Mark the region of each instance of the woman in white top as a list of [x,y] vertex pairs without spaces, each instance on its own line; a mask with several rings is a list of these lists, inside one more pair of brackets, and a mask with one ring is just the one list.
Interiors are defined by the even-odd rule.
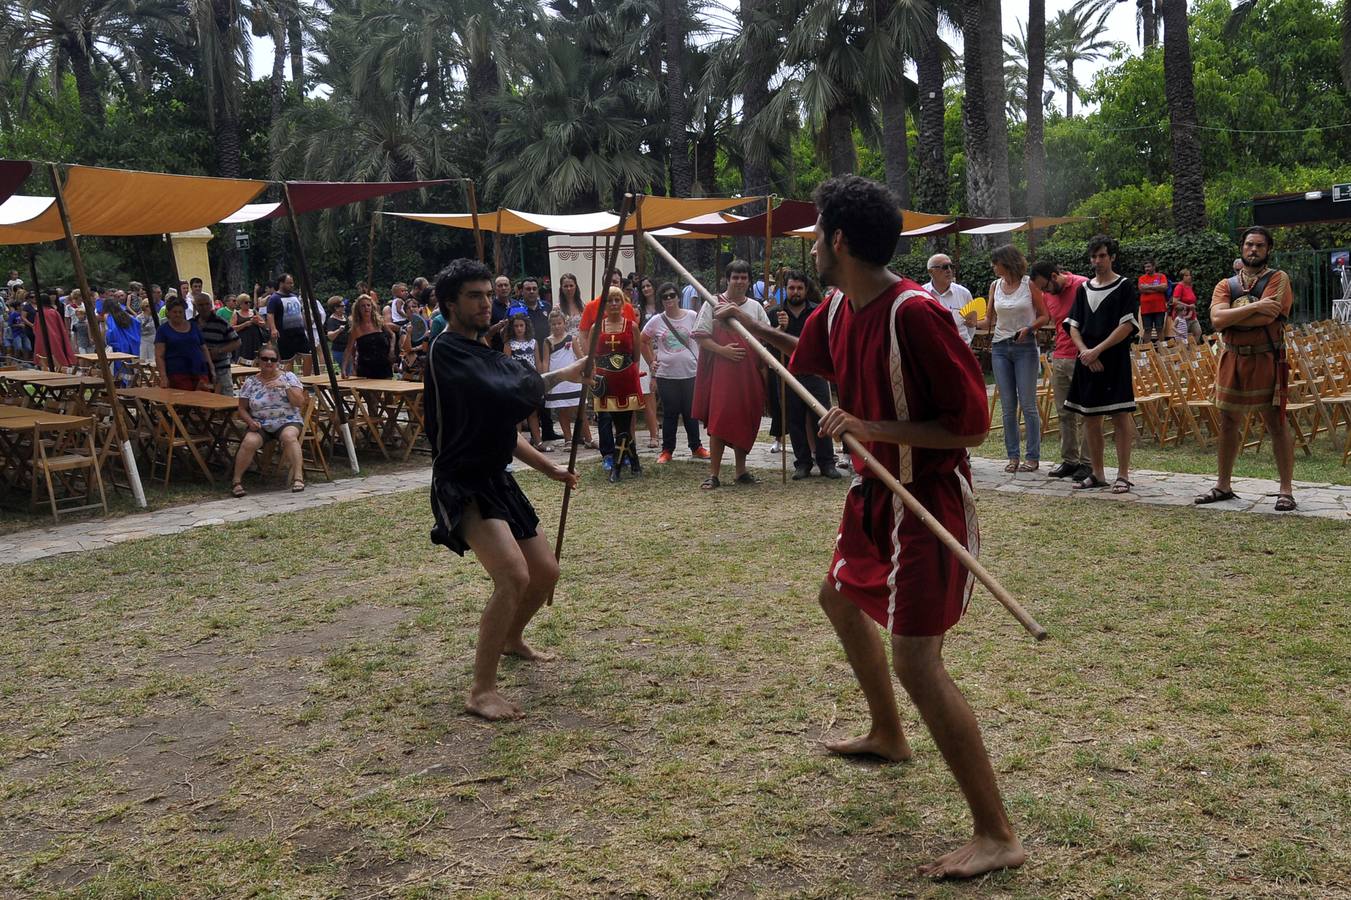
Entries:
[[[992,331],[992,366],[1000,397],[1004,438],[1007,459],[1006,472],[1031,472],[1039,469],[1041,425],[1037,405],[1037,390],[1040,371],[1040,352],[1037,340],[1037,329],[1050,321],[1040,289],[1027,276],[1028,263],[1022,253],[1011,244],[994,249],[991,258],[993,269],[998,278],[991,284],[987,318]],[[1018,413],[1021,408],[1026,431],[1026,455],[1020,466]]]

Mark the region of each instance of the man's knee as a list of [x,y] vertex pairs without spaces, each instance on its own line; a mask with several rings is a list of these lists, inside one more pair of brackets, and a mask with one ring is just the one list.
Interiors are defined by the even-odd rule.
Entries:
[[822,583],[818,593],[818,603],[828,616],[833,619],[839,614],[853,608],[853,604],[838,591],[828,577]]
[[906,692],[913,696],[926,690],[933,685],[943,669],[941,654],[942,636],[928,637],[909,637],[897,635],[892,639],[893,667]]
[[521,559],[508,564],[504,564],[492,573],[495,588],[497,592],[513,600],[519,599],[529,587],[531,582],[531,572],[525,561]]
[[530,571],[530,587],[535,588],[551,589],[560,579],[560,568],[558,562],[549,554],[534,563]]

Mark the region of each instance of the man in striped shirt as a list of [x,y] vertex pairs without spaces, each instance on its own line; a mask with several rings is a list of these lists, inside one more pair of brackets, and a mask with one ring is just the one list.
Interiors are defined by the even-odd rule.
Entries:
[[199,291],[192,295],[199,329],[213,367],[212,375],[216,392],[229,397],[236,396],[230,370],[233,352],[240,347],[241,342],[235,328],[214,313],[211,295]]

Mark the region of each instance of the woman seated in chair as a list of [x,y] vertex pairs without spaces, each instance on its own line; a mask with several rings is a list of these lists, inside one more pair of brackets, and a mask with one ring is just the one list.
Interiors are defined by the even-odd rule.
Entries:
[[245,381],[238,394],[239,414],[249,428],[241,442],[235,459],[232,492],[234,497],[243,497],[246,493],[242,485],[243,474],[251,464],[258,449],[268,441],[279,440],[288,469],[292,492],[304,491],[302,451],[300,441],[306,397],[302,383],[294,373],[280,369],[278,351],[272,345],[265,345],[256,357],[261,371]]

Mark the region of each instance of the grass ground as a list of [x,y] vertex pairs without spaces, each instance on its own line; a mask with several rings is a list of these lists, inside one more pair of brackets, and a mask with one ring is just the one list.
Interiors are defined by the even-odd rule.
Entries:
[[[1132,451],[1132,467],[1182,473],[1211,474],[1216,471],[1216,449],[1213,443],[1207,448],[1199,447],[1194,440],[1161,448],[1143,431]],[[1351,484],[1351,466],[1341,465],[1341,459],[1346,431],[1339,429],[1335,442],[1323,431],[1313,443],[1310,457],[1296,448],[1295,477],[1297,481],[1337,484]],[[1233,473],[1238,477],[1278,479],[1269,439],[1262,447],[1241,451]],[[1000,405],[996,402],[992,420],[992,430],[984,443],[972,454],[995,459],[1006,459]],[[1059,437],[1057,431],[1042,437],[1042,462],[1053,465],[1059,462]],[[1116,468],[1116,452],[1110,435],[1106,441],[1105,464],[1110,475]]]
[[[535,642],[560,656],[547,665],[503,664],[504,689],[530,712],[523,722],[492,726],[460,713],[486,583],[476,563],[428,546],[429,511],[422,493],[338,505],[0,571],[0,893],[13,896],[184,897],[970,896],[970,886],[922,882],[912,868],[959,841],[969,826],[964,804],[912,708],[901,708],[917,753],[911,764],[874,767],[824,755],[818,741],[865,727],[863,704],[838,646],[814,602],[844,486],[823,481],[699,492],[697,467],[649,468],[650,477],[614,488],[591,481],[576,498],[559,600],[532,625]],[[977,710],[1014,820],[1032,856],[1023,870],[991,876],[978,891],[999,897],[1351,896],[1351,717],[1346,584],[1351,572],[1343,524],[983,494],[987,563],[1055,635],[1038,646],[984,593],[949,639],[948,665]],[[523,478],[546,523],[557,518],[558,485]]]

